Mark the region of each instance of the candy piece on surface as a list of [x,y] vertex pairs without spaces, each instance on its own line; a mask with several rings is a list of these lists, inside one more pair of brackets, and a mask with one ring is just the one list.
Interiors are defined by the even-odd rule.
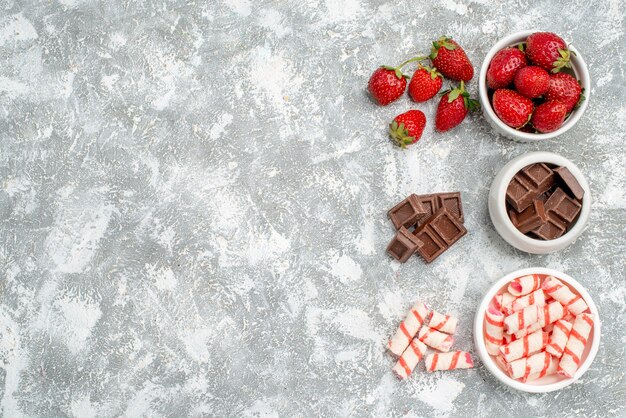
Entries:
[[526,295],[540,288],[541,282],[539,274],[531,274],[533,275],[528,275],[514,279],[508,286],[508,292],[517,297]]
[[494,298],[493,303],[494,301],[494,306],[499,310],[504,313],[505,309],[505,307],[509,306],[512,301],[516,299],[516,297],[507,292],[504,292],[504,293],[496,295]]
[[426,345],[414,337],[406,349],[398,359],[392,370],[399,379],[404,379],[408,377],[414,369],[415,367],[423,357],[427,349]]
[[422,243],[417,237],[403,226],[401,226],[392,240],[388,245],[386,250],[389,255],[398,261],[402,263],[406,262],[416,251]]
[[427,356],[425,362],[426,370],[429,372],[440,370],[466,369],[474,367],[473,361],[469,352],[459,351],[444,353],[432,353]]
[[526,357],[542,350],[547,344],[549,339],[548,334],[540,330],[539,330],[501,347],[500,346],[500,351],[505,361],[509,363],[518,359]]
[[503,336],[504,332],[504,315],[498,310],[492,307],[489,307],[485,314],[485,335],[484,333],[486,349],[490,355],[498,355],[500,346],[504,344],[504,340]]
[[388,343],[388,348],[390,352],[399,357],[405,350],[419,329],[426,320],[429,313],[429,308],[423,303],[417,300],[405,318],[401,323],[395,334]]
[[549,295],[568,309],[573,315],[577,315],[587,310],[588,306],[581,296],[575,294],[564,284],[558,279],[553,276],[549,276],[543,281],[542,288],[545,293]]
[[505,317],[504,322],[505,331],[510,334],[515,333],[537,322],[539,318],[539,314],[541,307],[537,305],[531,305],[515,313]]
[[561,358],[569,337],[573,325],[569,322],[562,319],[555,322],[553,328],[548,344],[545,351],[557,358]]
[[535,305],[544,306],[546,303],[545,299],[545,295],[542,289],[538,289],[527,295],[517,298],[511,302],[507,307],[506,305],[504,313],[508,315],[521,310],[528,306]]
[[563,354],[559,363],[558,372],[560,374],[567,377],[573,377],[581,362],[581,358],[594,323],[594,319],[592,314],[583,313],[577,316],[572,328],[565,347]]
[[558,360],[553,357],[551,357],[550,363],[548,367],[548,368],[541,372],[532,374],[527,377],[526,379],[522,378],[521,380],[525,383],[531,381],[536,380],[545,376],[547,376],[552,375],[556,373],[558,369]]
[[413,226],[422,218],[426,215],[426,212],[415,194],[412,194],[388,211],[388,216],[397,230],[402,226],[409,228]]
[[509,375],[516,380],[520,378],[525,379],[534,374],[540,374],[545,372],[549,369],[552,356],[544,351],[540,352],[525,358],[518,359],[508,364]]
[[454,317],[448,315],[444,315],[439,313],[433,310],[429,323],[429,327],[444,333],[450,334],[454,334],[458,323],[458,319]]
[[426,344],[428,346],[435,349],[445,352],[449,351],[455,339],[450,335],[446,334],[430,328],[426,326],[419,330],[418,336],[419,340]]

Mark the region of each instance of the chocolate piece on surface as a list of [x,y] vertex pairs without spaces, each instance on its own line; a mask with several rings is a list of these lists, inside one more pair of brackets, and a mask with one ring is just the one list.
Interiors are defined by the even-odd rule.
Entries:
[[568,191],[570,192],[571,196],[580,201],[583,199],[584,194],[584,190],[578,181],[570,171],[567,167],[562,166],[553,170],[556,174],[559,181],[564,187]]
[[554,183],[554,173],[546,164],[542,163],[536,163],[525,167],[521,170],[529,180],[530,180],[534,187],[540,189],[544,187],[546,183]]
[[421,240],[409,231],[402,225],[396,234],[396,235],[387,247],[387,252],[395,259],[402,263],[406,262],[410,257],[422,244]]
[[445,193],[439,193],[423,195],[418,195],[417,198],[425,209],[428,214],[417,223],[417,229],[424,225],[430,217],[438,211],[442,207],[446,207],[450,213],[462,222],[464,222],[464,217],[461,199],[461,192],[449,192]]
[[423,207],[415,194],[412,194],[388,211],[388,215],[396,229],[400,229],[403,225],[406,229],[413,226],[422,218],[429,215]]
[[561,189],[557,188],[548,199],[545,204],[545,208],[547,212],[555,214],[569,226],[575,219],[582,207],[581,203],[570,197]]
[[414,233],[424,244],[416,250],[428,264],[431,262],[467,233],[467,231],[461,222],[444,207],[442,207],[419,228]]
[[541,200],[535,200],[529,207],[520,213],[518,213],[513,210],[509,210],[509,216],[513,224],[521,233],[525,234],[543,225],[548,219],[545,211],[544,204]]

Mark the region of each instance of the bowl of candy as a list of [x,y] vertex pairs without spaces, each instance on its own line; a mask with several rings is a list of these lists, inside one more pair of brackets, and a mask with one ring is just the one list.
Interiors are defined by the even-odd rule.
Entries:
[[519,270],[506,275],[496,282],[485,295],[478,308],[474,322],[474,340],[479,357],[489,372],[501,382],[517,390],[535,393],[544,393],[561,389],[575,382],[589,369],[599,349],[601,332],[601,325],[598,310],[590,295],[579,282],[563,272],[546,268],[533,267]]

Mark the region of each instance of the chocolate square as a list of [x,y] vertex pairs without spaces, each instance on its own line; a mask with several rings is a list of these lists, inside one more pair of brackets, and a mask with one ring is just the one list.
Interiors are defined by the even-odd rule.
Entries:
[[396,229],[398,229],[403,226],[407,228],[414,226],[418,220],[428,215],[415,194],[411,194],[411,195],[399,203],[388,211],[388,215]]
[[568,224],[572,223],[580,211],[582,206],[579,202],[570,197],[561,189],[558,187],[545,203],[546,210],[555,214],[561,219]]
[[436,194],[429,194],[425,195],[418,195],[417,198],[420,203],[426,214],[424,217],[419,220],[416,227],[419,228],[439,209],[440,204]]
[[464,218],[460,192],[452,192],[448,193],[441,193],[436,196],[438,196],[441,207],[445,207],[451,215],[455,217],[462,223],[464,222]]
[[441,213],[430,222],[431,227],[437,234],[441,238],[449,245],[451,245],[459,239],[467,232],[461,223],[445,209]]
[[544,163],[536,163],[531,165],[530,165],[523,168],[522,171],[524,174],[531,182],[535,188],[542,188],[546,182],[550,182],[554,175],[553,171]]
[[551,216],[549,215],[547,220],[544,224],[537,228],[531,231],[531,234],[539,238],[546,240],[551,240],[559,237],[563,235],[566,230],[566,225],[559,219],[555,216]]
[[386,251],[395,259],[402,263],[406,262],[410,257],[422,244],[421,240],[402,226],[401,226],[396,235],[389,244]]
[[417,251],[424,259],[428,263],[433,261],[453,244],[466,234],[467,231],[461,222],[454,216],[449,213],[446,208],[442,207],[419,228],[413,233],[424,243]]
[[556,174],[559,181],[564,187],[571,195],[571,196],[580,201],[583,199],[584,194],[584,190],[578,181],[570,171],[567,167],[562,166],[553,170]]
[[556,182],[555,175],[549,167],[542,163],[537,163],[525,167],[519,172],[515,174],[507,188],[506,197],[506,201],[519,213],[526,209],[537,198],[554,186]]
[[547,215],[545,211],[544,204],[541,200],[537,199],[526,209],[520,213],[518,213],[513,210],[509,210],[509,216],[513,224],[521,233],[525,234],[543,225],[547,220]]
[[448,247],[436,234],[429,229],[424,229],[418,233],[417,237],[424,243],[417,251],[420,255],[427,263],[431,262],[444,252]]

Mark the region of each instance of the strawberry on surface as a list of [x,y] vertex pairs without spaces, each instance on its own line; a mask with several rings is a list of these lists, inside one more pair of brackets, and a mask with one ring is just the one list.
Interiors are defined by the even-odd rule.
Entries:
[[582,95],[582,88],[579,82],[571,75],[564,73],[558,73],[550,76],[548,89],[546,93],[546,98],[549,100],[557,100],[566,105],[567,112],[571,112],[577,105],[586,98]]
[[412,99],[417,102],[424,102],[430,99],[436,95],[442,87],[443,81],[442,75],[438,72],[436,68],[432,68],[420,65],[419,66],[413,75],[409,84],[409,93]]
[[562,68],[571,68],[570,56],[574,53],[569,50],[564,40],[554,33],[548,32],[537,32],[528,36],[526,40],[526,54],[529,60],[534,64],[554,73],[558,73]]
[[510,47],[498,51],[494,56],[489,65],[487,73],[487,83],[488,87],[495,90],[506,87],[513,82],[516,72],[527,65],[526,56],[522,50],[516,47]]
[[402,73],[401,68],[408,63],[425,59],[425,57],[416,57],[408,60],[396,67],[384,66],[379,67],[371,76],[368,83],[368,90],[375,101],[380,105],[384,106],[389,104],[398,99],[403,94],[406,89],[408,76]]
[[550,100],[536,107],[531,119],[532,124],[536,130],[542,133],[547,133],[552,132],[561,127],[565,118],[567,113],[567,109],[566,105],[559,101],[555,100]]
[[437,109],[435,125],[438,131],[443,132],[453,128],[460,124],[470,110],[477,110],[480,106],[478,101],[471,99],[468,92],[465,89],[464,82],[461,81],[460,86],[455,89],[446,91],[443,93]]
[[492,100],[492,106],[499,119],[509,126],[518,129],[527,124],[531,117],[533,110],[533,104],[531,100],[512,90],[506,89],[499,89],[494,92]]
[[471,63],[462,47],[456,42],[450,38],[444,36],[433,42],[430,57],[433,64],[445,77],[454,80],[461,80],[466,82],[472,79],[474,71]]
[[426,124],[426,118],[423,112],[419,110],[410,110],[395,117],[389,127],[389,133],[391,138],[394,143],[402,148],[405,148],[419,140]]
[[518,93],[528,98],[537,98],[547,92],[550,81],[550,76],[548,72],[542,68],[537,66],[526,66],[518,71],[515,75],[514,84]]

